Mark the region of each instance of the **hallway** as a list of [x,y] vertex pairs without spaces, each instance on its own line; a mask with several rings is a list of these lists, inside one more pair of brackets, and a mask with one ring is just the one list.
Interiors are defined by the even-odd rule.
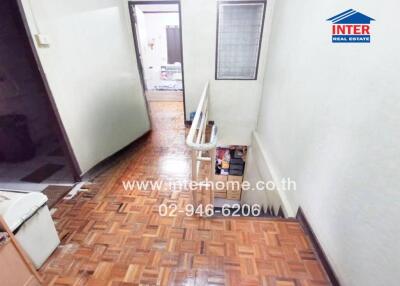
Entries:
[[295,220],[271,218],[208,218],[189,217],[178,212],[176,217],[161,217],[158,212],[158,206],[163,203],[167,204],[176,203],[180,209],[192,201],[190,193],[183,191],[170,191],[165,187],[163,191],[123,191],[122,180],[188,180],[190,176],[190,152],[185,145],[186,130],[183,124],[183,108],[180,102],[150,102],[153,132],[134,147],[129,149],[117,163],[88,186],[88,191],[79,193],[74,199],[62,201],[56,206],[57,210],[53,216],[62,243],[40,271],[44,277],[46,285],[92,285],[99,286],[140,285],[312,285],[330,285],[320,263],[299,223]]

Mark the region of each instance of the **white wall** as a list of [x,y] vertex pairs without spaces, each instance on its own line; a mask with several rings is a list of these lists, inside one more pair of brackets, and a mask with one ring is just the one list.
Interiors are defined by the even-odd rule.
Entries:
[[186,117],[188,121],[190,112],[195,111],[206,81],[210,81],[211,113],[211,120],[215,121],[218,127],[218,143],[222,145],[236,144],[241,145],[248,145],[251,141],[251,132],[256,128],[257,116],[261,93],[261,89],[265,67],[266,52],[269,34],[272,3],[268,3],[261,50],[261,54],[257,80],[215,80],[216,29],[217,23],[217,0],[182,0],[183,59],[184,63]]
[[[285,194],[290,211],[301,206],[343,285],[358,286],[380,285],[394,286],[399,284],[400,248],[398,244],[400,229],[398,223],[400,215],[400,146],[399,142],[400,134],[400,37],[400,28],[397,15],[400,8],[400,2],[394,0],[380,1],[341,1],[281,0],[276,2],[274,9],[273,31],[271,35],[260,115],[256,134],[260,139],[261,144],[258,148],[267,153],[269,170],[278,177],[290,177],[297,181],[297,191]],[[326,19],[350,8],[356,9],[376,19],[372,24],[372,44],[332,44],[330,39],[331,25]]]
[[23,5],[32,34],[41,33],[47,35],[50,40],[50,47],[36,47],[63,123],[82,172],[86,172],[97,163],[119,150],[146,132],[150,127],[145,102],[143,97],[137,68],[129,16],[126,3],[116,0],[91,0],[83,1],[73,0],[69,1],[55,0],[22,0]]
[[[257,188],[258,182],[263,182],[267,185],[259,191],[251,189],[247,191],[242,191],[241,202],[243,204],[257,204],[263,206],[265,210],[269,207],[271,207],[275,214],[278,214],[281,206],[286,217],[295,217],[295,210],[289,200],[292,193],[291,191],[285,191],[284,185],[282,185],[282,179],[292,179],[288,177],[284,177],[278,173],[278,169],[272,165],[271,158],[271,154],[264,147],[264,142],[262,142],[256,130],[252,135],[252,141],[249,147],[248,157],[246,160],[246,165],[244,177],[245,181],[249,182],[252,188]],[[291,189],[296,189],[292,185]]]
[[[262,165],[265,161],[259,159],[262,154],[260,154],[260,149],[250,146],[247,153],[246,160],[246,165],[244,177],[247,182],[253,187],[257,186],[257,182],[262,180],[259,178],[264,178],[264,181],[268,181],[272,179],[267,167]],[[271,195],[264,190],[242,190],[241,199],[242,204],[256,205],[260,205],[266,212],[271,203]]]

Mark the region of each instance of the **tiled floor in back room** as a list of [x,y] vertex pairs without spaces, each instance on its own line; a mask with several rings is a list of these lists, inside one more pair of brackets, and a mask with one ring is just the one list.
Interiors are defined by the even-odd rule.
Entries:
[[163,203],[175,203],[181,208],[191,201],[191,194],[185,191],[172,191],[167,188],[161,191],[123,191],[122,181],[126,179],[138,179],[155,180],[162,179],[187,180],[190,176],[190,153],[185,144],[186,131],[183,122],[183,108],[181,102],[151,102],[153,132],[108,171],[96,179],[87,192],[79,193],[74,199],[61,201],[58,205],[54,217],[62,243],[40,271],[47,285],[91,285],[95,286],[162,285],[330,285],[326,275],[305,234],[297,221],[268,218],[209,218],[189,217],[178,213],[177,217],[163,217],[159,215],[158,206]]
[[[0,162],[0,189],[5,190],[9,189],[13,190],[30,191],[41,192],[49,185],[73,185],[74,181],[71,171],[68,166],[67,161],[62,152],[60,145],[55,141],[50,139],[37,146],[36,155],[31,159],[26,161],[15,163]],[[61,167],[54,172],[50,173],[48,177],[44,177],[43,181],[37,182],[23,179],[46,165],[55,165]]]

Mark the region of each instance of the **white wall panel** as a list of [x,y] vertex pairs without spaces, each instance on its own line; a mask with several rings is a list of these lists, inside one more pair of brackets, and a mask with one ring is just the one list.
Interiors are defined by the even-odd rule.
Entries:
[[30,29],[33,35],[40,33],[48,36],[50,44],[47,48],[36,45],[37,51],[67,134],[80,167],[83,173],[99,162],[122,148],[149,130],[150,126],[137,68],[132,35],[127,10],[123,2],[115,0],[87,1],[37,0],[33,1],[23,0],[23,5]]

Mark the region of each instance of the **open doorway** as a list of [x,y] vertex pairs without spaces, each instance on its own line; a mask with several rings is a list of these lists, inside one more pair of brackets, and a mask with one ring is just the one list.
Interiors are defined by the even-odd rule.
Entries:
[[34,54],[16,1],[6,0],[1,4],[0,15],[0,47],[1,51],[0,56],[0,191],[14,190],[21,191],[43,191],[50,186],[56,186],[51,193],[46,195],[51,196],[55,193],[67,191],[73,185],[78,176],[76,169],[70,164],[72,159],[67,147],[58,122],[36,62]]
[[184,102],[184,83],[181,32],[180,5],[178,1],[155,2],[151,1],[147,2],[140,2],[130,1],[129,6],[133,29],[138,64],[142,79],[142,83],[144,87],[147,101],[175,101]]

